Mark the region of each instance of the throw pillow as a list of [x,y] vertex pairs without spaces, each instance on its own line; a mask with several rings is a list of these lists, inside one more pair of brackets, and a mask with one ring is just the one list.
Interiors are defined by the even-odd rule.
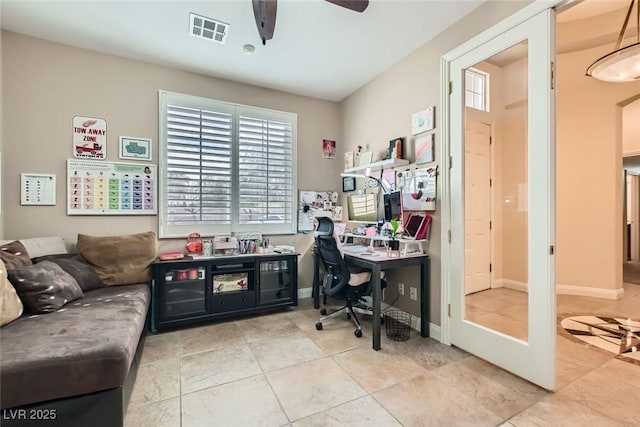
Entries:
[[82,297],[83,293],[76,280],[59,266],[51,261],[43,261],[33,265],[20,267],[8,271],[9,279],[16,289],[20,297],[29,310],[35,313],[48,313],[56,311],[67,303]]
[[23,305],[14,288],[7,278],[7,273],[4,262],[0,261],[0,326],[3,326],[20,317],[23,312]]
[[0,246],[0,258],[5,264],[7,270],[23,266],[27,266],[32,264],[30,257],[23,244],[18,241],[13,241],[13,242]]
[[56,255],[49,255],[35,258],[31,260],[36,264],[43,261],[50,261],[58,265],[75,279],[80,287],[85,292],[105,286],[94,268],[79,254],[58,254]]
[[119,285],[143,283],[150,282],[151,278],[150,264],[157,258],[157,240],[155,232],[147,232],[137,234],[117,236],[93,236],[78,234],[77,245],[78,253],[84,257],[96,270],[105,285]]

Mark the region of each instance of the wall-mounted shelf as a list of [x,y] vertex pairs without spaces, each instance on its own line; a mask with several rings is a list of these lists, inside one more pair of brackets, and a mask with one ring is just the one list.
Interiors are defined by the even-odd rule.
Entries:
[[405,159],[387,159],[365,165],[355,167],[347,169],[346,168],[343,173],[348,174],[363,172],[368,168],[374,171],[385,169],[390,169],[405,166],[410,164],[410,161]]

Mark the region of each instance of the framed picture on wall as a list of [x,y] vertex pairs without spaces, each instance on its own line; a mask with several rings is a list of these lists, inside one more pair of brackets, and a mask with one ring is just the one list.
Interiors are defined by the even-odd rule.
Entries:
[[430,107],[425,110],[417,112],[412,115],[412,135],[414,135],[427,131],[431,130],[435,128],[435,105],[434,107]]
[[417,137],[414,142],[415,152],[415,161],[416,165],[425,163],[434,162],[434,134],[432,133],[423,136]]
[[151,139],[124,136],[120,136],[119,141],[120,142],[119,157],[122,159],[143,160],[150,161],[152,160],[151,153],[151,147],[152,143]]
[[323,158],[332,159],[334,159],[336,155],[336,142],[335,140],[331,140],[323,139]]
[[349,151],[344,153],[344,169],[350,169],[354,167],[354,153],[353,151]]
[[372,163],[373,156],[373,152],[369,151],[365,152],[361,152],[359,158],[358,166],[364,166],[368,165]]
[[347,192],[354,191],[355,189],[355,177],[343,177],[342,180],[342,190],[343,192]]

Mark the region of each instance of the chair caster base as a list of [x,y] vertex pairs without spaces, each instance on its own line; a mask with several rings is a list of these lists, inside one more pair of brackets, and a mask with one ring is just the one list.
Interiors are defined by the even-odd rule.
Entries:
[[322,308],[320,311],[320,313],[323,317],[324,316],[328,313],[327,312],[326,308]]
[[315,325],[316,330],[322,330],[323,328],[323,326],[321,322],[317,322]]
[[354,331],[354,335],[358,338],[361,338],[363,334],[362,331],[363,330],[357,329]]

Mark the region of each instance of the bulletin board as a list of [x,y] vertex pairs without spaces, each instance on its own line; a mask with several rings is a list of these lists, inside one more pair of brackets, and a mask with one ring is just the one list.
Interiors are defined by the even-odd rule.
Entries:
[[314,230],[314,217],[330,217],[334,220],[338,221],[342,221],[342,207],[336,205],[338,201],[338,192],[299,191],[298,222],[298,230],[302,232]]
[[128,163],[117,163],[98,161],[67,159],[67,215],[152,215],[157,214],[157,165]]
[[398,178],[402,192],[402,202],[403,210],[415,211],[430,210],[435,210],[436,190],[436,186],[437,166],[436,168],[418,169],[403,172],[398,174]]

